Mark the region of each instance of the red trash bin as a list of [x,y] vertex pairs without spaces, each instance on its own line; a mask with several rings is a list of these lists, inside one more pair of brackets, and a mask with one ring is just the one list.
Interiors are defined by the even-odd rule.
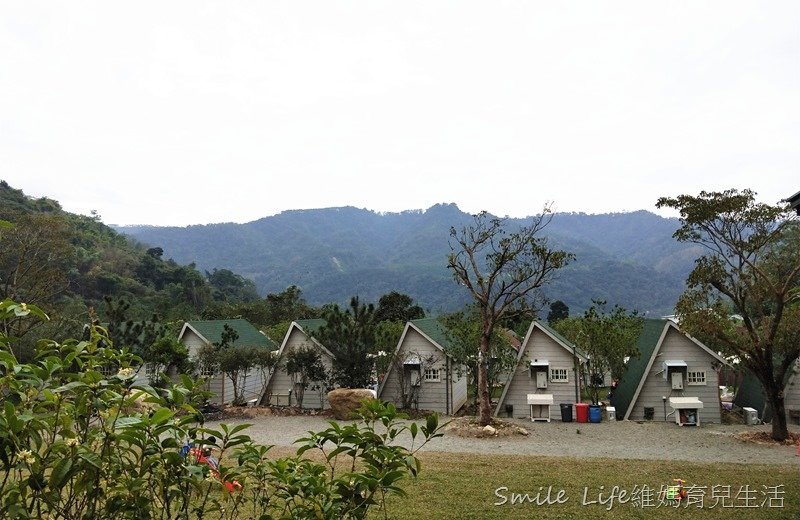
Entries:
[[588,423],[589,405],[585,403],[576,403],[575,405],[577,421],[579,423]]

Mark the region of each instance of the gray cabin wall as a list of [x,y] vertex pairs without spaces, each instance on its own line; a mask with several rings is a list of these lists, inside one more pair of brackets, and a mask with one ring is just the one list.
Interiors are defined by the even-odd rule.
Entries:
[[[292,350],[303,347],[308,347],[318,349],[326,370],[330,372],[332,365],[332,358],[325,352],[304,333],[296,327],[292,327],[290,335],[286,341],[280,362],[280,368],[274,372],[269,384],[269,391],[271,395],[271,404],[287,405],[289,392],[293,387],[291,379],[285,368],[287,356]],[[313,389],[313,383],[304,391],[303,408],[326,408],[330,406],[325,397],[326,392],[321,396],[320,391]],[[292,391],[291,405],[296,406],[296,398]]]
[[[698,397],[705,407],[699,411],[700,423],[721,423],[719,391],[719,381],[717,371],[712,367],[712,363],[719,363],[716,359],[675,328],[670,327],[658,353],[646,377],[645,382],[636,400],[633,404],[629,420],[644,420],[644,407],[654,407],[654,421],[664,421],[664,402],[662,397],[667,397],[666,409],[668,414],[673,411],[668,402],[669,397]],[[690,385],[684,380],[684,390],[672,390],[670,381],[663,379],[663,362],[669,360],[682,360],[687,363],[688,371],[706,371],[706,385]],[[674,422],[675,418],[673,413],[665,420]]]
[[[224,375],[220,373],[216,373],[210,379],[206,385],[206,389],[212,394],[209,399],[209,402],[219,405],[231,401],[233,392],[230,389],[230,396],[226,395],[225,380]],[[195,360],[197,359],[200,349],[208,344],[191,329],[187,327],[184,332],[181,338],[181,342],[187,347],[189,358]]]
[[[431,359],[433,363],[423,364],[423,368],[438,368],[440,375],[439,382],[421,380],[416,402],[416,409],[435,411],[443,414],[447,414],[447,400],[446,367],[445,354],[414,328],[409,327],[397,351],[398,359],[406,359],[412,355],[418,355],[421,360]],[[400,378],[397,369],[393,365],[381,390],[380,399],[393,403],[399,407],[401,403],[399,387]],[[463,383],[459,383],[459,393],[463,392],[463,400],[466,401],[466,380],[464,376]],[[455,397],[456,391],[454,387],[454,402],[458,403]]]
[[452,413],[456,413],[466,404],[468,397],[467,372],[468,368],[465,366],[459,367],[451,367],[451,377],[453,381],[452,386]]
[[[227,404],[233,401],[234,396],[233,385],[231,381],[222,372],[216,372],[207,384],[207,388],[212,394],[208,401],[214,404]],[[262,377],[256,370],[251,370],[248,374],[244,386],[243,397],[245,401],[260,397]],[[190,359],[196,359],[201,348],[207,343],[188,327],[181,339],[182,343],[187,347]]]
[[[556,420],[561,420],[560,409],[560,403],[575,403],[575,379],[576,375],[573,369],[573,355],[539,328],[535,328],[525,344],[520,347],[525,350],[514,371],[503,401],[500,405],[497,415],[507,417],[506,406],[510,404],[513,408],[513,418],[530,418],[530,408],[527,402],[527,395],[537,393],[553,395],[553,405],[551,409],[551,419]],[[541,360],[548,360],[550,369],[557,368],[567,368],[568,380],[565,384],[551,382],[548,373],[548,389],[537,389],[535,377],[531,377],[530,362],[536,359]]]

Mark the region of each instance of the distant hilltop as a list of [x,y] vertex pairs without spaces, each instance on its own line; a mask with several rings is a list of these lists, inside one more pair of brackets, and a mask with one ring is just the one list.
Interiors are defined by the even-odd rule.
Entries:
[[[347,301],[355,293],[366,301],[376,301],[381,295],[394,290],[410,295],[429,312],[452,311],[469,302],[469,296],[454,283],[446,265],[450,227],[469,224],[473,217],[452,203],[441,203],[424,210],[383,213],[349,206],[306,210],[291,210],[243,224],[225,223],[177,227],[141,226],[114,226],[117,230],[149,246],[163,248],[165,255],[181,263],[193,262],[201,269],[226,268],[253,280],[261,294],[280,292],[290,285],[297,285],[310,305]],[[562,300],[575,312],[585,309],[597,298],[651,315],[672,314],[686,277],[700,253],[696,246],[677,243],[671,236],[679,225],[678,219],[661,217],[647,210],[600,214],[557,213],[544,232],[554,246],[576,254],[575,262],[560,272],[556,281],[545,288],[549,298]],[[509,218],[509,227],[521,226],[526,220]]]

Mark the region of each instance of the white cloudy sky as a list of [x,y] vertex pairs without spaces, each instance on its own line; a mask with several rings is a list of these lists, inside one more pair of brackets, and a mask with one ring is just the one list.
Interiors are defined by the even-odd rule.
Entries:
[[658,196],[731,188],[753,188],[764,202],[775,203],[800,189],[800,1],[597,2],[401,1],[217,1],[57,2],[2,1],[0,21],[0,178],[31,195],[58,199],[66,210],[81,213],[97,210],[105,223],[170,225],[253,220],[285,210],[350,205],[381,211],[423,209],[440,202],[454,202],[465,211],[521,216],[537,213],[548,200],[559,210],[593,213],[653,208]]

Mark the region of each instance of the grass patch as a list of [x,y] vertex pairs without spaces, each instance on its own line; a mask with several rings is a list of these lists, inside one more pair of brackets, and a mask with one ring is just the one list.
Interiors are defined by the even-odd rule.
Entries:
[[[404,480],[401,485],[409,493],[407,498],[391,497],[388,502],[389,519],[514,519],[518,518],[569,519],[629,518],[768,519],[800,518],[800,472],[795,465],[770,466],[766,465],[712,464],[660,461],[593,459],[441,453],[428,452],[419,454],[423,464],[422,474],[416,480]],[[584,489],[588,488],[586,502],[596,501],[600,492],[606,498],[614,486],[630,492],[647,484],[656,496],[662,487],[671,484],[673,478],[683,478],[689,485],[706,486],[702,509],[695,503],[687,507],[637,507],[631,502],[620,504],[615,502],[610,510],[600,504],[583,505]],[[541,505],[526,503],[511,505],[511,493],[527,493],[533,498],[542,486],[544,493],[551,486],[553,500],[559,490],[564,490],[567,501],[561,504]],[[776,506],[779,498],[783,498],[783,508],[769,507],[769,502],[761,506],[766,497],[764,486],[781,486],[782,494],[775,494],[772,504]],[[730,498],[724,502],[734,507],[725,507],[712,494],[712,486],[730,486]],[[755,491],[752,503],[760,507],[745,508],[747,491],[740,495],[744,485]],[[504,505],[493,505],[503,500],[494,491],[502,487],[509,488],[497,492],[508,500]],[[717,488],[716,494],[725,494],[726,488]],[[653,496],[654,504],[659,504],[658,497]],[[382,512],[373,517],[383,518]]]

